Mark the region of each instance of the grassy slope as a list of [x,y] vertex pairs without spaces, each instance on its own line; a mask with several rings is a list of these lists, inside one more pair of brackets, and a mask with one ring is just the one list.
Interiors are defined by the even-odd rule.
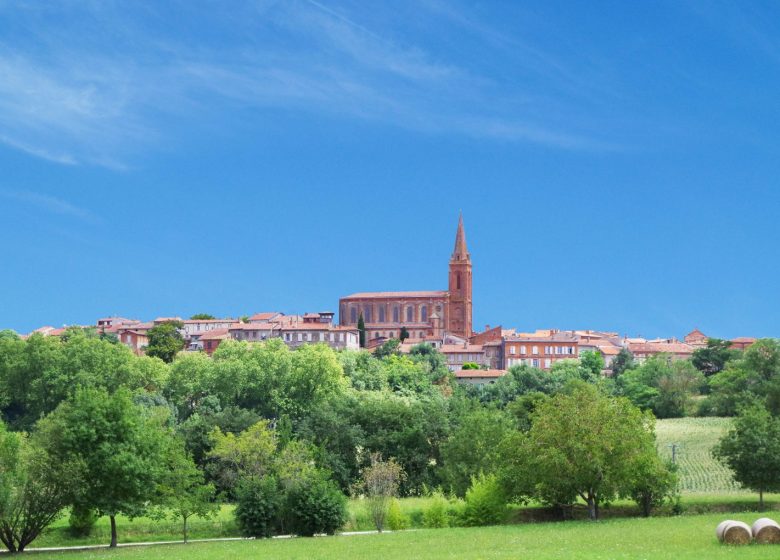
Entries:
[[[177,560],[191,560],[233,558],[256,558],[330,560],[354,558],[390,560],[427,559],[501,559],[532,558],[536,560],[555,559],[669,559],[683,560],[704,558],[715,560],[722,558],[767,559],[780,557],[780,546],[753,545],[736,549],[718,544],[713,531],[724,516],[718,514],[672,518],[622,519],[596,523],[584,522],[553,523],[464,529],[419,530],[390,534],[308,539],[304,538],[163,546],[158,547],[81,552],[35,554],[37,559],[68,558],[87,560],[109,558],[135,558]],[[751,524],[760,514],[738,516]]]
[[684,418],[676,419],[659,420],[656,425],[659,452],[667,457],[671,457],[671,443],[677,443],[677,461],[681,478],[681,489],[684,494],[695,493],[716,493],[720,494],[745,493],[733,479],[730,471],[715,460],[710,452],[720,437],[731,427],[731,420],[727,418]]

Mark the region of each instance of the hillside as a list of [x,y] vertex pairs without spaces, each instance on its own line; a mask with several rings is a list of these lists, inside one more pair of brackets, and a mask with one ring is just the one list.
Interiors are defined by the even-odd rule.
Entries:
[[671,444],[676,444],[676,461],[680,469],[681,481],[681,490],[685,493],[745,493],[733,479],[730,471],[715,460],[711,454],[711,450],[718,440],[731,426],[731,418],[681,418],[675,419],[657,420],[656,430],[659,452],[666,457],[671,457],[672,451]]

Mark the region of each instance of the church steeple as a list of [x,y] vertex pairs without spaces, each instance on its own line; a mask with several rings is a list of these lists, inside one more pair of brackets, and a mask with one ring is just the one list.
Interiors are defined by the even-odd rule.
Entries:
[[471,260],[467,248],[465,235],[462,212],[459,217],[454,249],[451,258],[452,261],[458,261]]
[[446,326],[448,332],[467,338],[472,335],[472,265],[467,247],[462,213],[459,217],[454,249],[449,264],[449,283]]

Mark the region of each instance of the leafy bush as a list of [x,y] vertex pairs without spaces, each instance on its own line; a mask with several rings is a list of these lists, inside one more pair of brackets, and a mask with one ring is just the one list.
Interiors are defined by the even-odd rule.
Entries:
[[79,506],[74,506],[69,517],[69,533],[75,537],[85,537],[91,535],[98,518],[94,510],[90,508]]
[[505,496],[495,475],[486,476],[482,474],[478,477],[472,477],[471,487],[467,490],[465,498],[465,505],[462,516],[464,525],[471,526],[493,525],[502,523],[505,519],[507,510]]
[[318,476],[289,489],[287,496],[287,511],[289,526],[293,533],[303,536],[312,536],[320,533],[333,534],[345,523],[347,516],[347,499],[337,486],[331,481]]
[[402,512],[399,501],[396,499],[392,499],[389,505],[386,518],[387,526],[393,531],[397,531],[407,529],[411,526],[411,521],[409,517]]
[[282,503],[282,494],[276,479],[270,475],[260,479],[253,477],[248,477],[240,481],[236,490],[237,504],[235,510],[236,521],[243,535],[249,537],[270,537],[275,533],[279,525],[278,521]]
[[423,526],[427,528],[444,528],[449,526],[448,503],[446,499],[439,492],[433,495],[431,503],[423,512]]

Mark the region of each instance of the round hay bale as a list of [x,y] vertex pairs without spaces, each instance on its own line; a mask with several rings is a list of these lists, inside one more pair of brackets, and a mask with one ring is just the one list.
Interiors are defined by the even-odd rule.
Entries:
[[776,544],[780,543],[780,525],[775,521],[769,518],[759,518],[752,526],[752,533],[753,537],[757,543],[768,544]]
[[718,525],[716,531],[718,539],[721,543],[737,545],[741,545],[750,543],[752,539],[751,528],[746,524],[742,522],[733,520],[727,520]]
[[725,520],[718,524],[718,525],[716,529],[716,535],[718,540],[722,542],[723,540],[723,531],[727,525],[734,522],[734,520]]

